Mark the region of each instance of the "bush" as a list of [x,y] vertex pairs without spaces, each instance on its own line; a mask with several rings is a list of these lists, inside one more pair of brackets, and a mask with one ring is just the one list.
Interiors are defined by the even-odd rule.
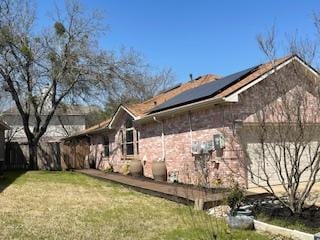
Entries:
[[227,203],[231,209],[231,215],[235,215],[236,210],[238,210],[241,205],[242,202],[245,198],[244,189],[241,187],[240,187],[239,183],[235,183],[230,189],[230,191],[227,196]]

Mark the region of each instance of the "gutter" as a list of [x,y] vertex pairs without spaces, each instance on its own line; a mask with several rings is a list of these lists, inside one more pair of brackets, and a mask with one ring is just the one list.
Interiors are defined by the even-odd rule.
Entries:
[[196,110],[208,107],[210,106],[228,102],[228,101],[222,98],[211,98],[197,102],[192,103],[177,107],[150,114],[134,120],[134,122],[139,123],[144,123],[152,121],[155,118],[159,118],[171,117],[176,115],[182,113],[193,110]]

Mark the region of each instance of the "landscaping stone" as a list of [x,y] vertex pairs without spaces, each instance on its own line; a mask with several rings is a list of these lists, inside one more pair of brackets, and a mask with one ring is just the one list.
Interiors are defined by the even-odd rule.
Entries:
[[228,216],[227,218],[227,222],[230,228],[234,229],[247,230],[253,230],[254,228],[254,221],[252,217],[244,216]]
[[227,205],[219,205],[221,206],[217,206],[212,208],[208,210],[208,214],[218,218],[222,218],[226,217],[230,214],[230,210],[231,210],[229,206]]

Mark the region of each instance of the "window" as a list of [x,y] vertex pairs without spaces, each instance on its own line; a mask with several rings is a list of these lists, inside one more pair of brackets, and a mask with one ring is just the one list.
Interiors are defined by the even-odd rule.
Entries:
[[122,155],[127,155],[131,156],[139,153],[138,150],[138,132],[134,129],[133,124],[133,120],[132,118],[128,118],[124,126],[124,129],[120,131],[121,143],[121,147]]
[[105,136],[104,139],[104,157],[109,157],[110,154],[109,149],[109,140],[108,136]]

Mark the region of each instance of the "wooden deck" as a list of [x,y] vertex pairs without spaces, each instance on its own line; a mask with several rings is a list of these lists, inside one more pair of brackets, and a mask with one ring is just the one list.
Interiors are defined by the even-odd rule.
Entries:
[[[202,208],[206,209],[217,205],[222,202],[225,198],[227,193],[226,189],[217,188],[215,189],[209,189],[201,188],[190,185],[162,182],[155,181],[149,178],[144,177],[138,178],[130,176],[126,176],[121,174],[115,173],[107,173],[94,169],[83,169],[79,170],[75,170],[75,171],[98,179],[115,182],[132,188],[137,191],[171,200],[177,202],[186,204],[190,205],[194,203],[196,208]],[[259,192],[247,191],[246,194],[247,197],[262,197],[266,195],[266,193]]]
[[181,184],[162,182],[158,182],[148,178],[137,178],[130,176],[125,176],[120,174],[114,173],[106,173],[98,170],[92,169],[83,169],[79,170],[75,170],[75,171],[98,179],[110,181],[134,188],[135,190],[158,197],[162,197],[170,200],[186,204],[203,204],[203,208],[208,208],[216,205],[222,201],[225,197],[225,191],[221,189],[209,189],[199,188],[194,186]]

